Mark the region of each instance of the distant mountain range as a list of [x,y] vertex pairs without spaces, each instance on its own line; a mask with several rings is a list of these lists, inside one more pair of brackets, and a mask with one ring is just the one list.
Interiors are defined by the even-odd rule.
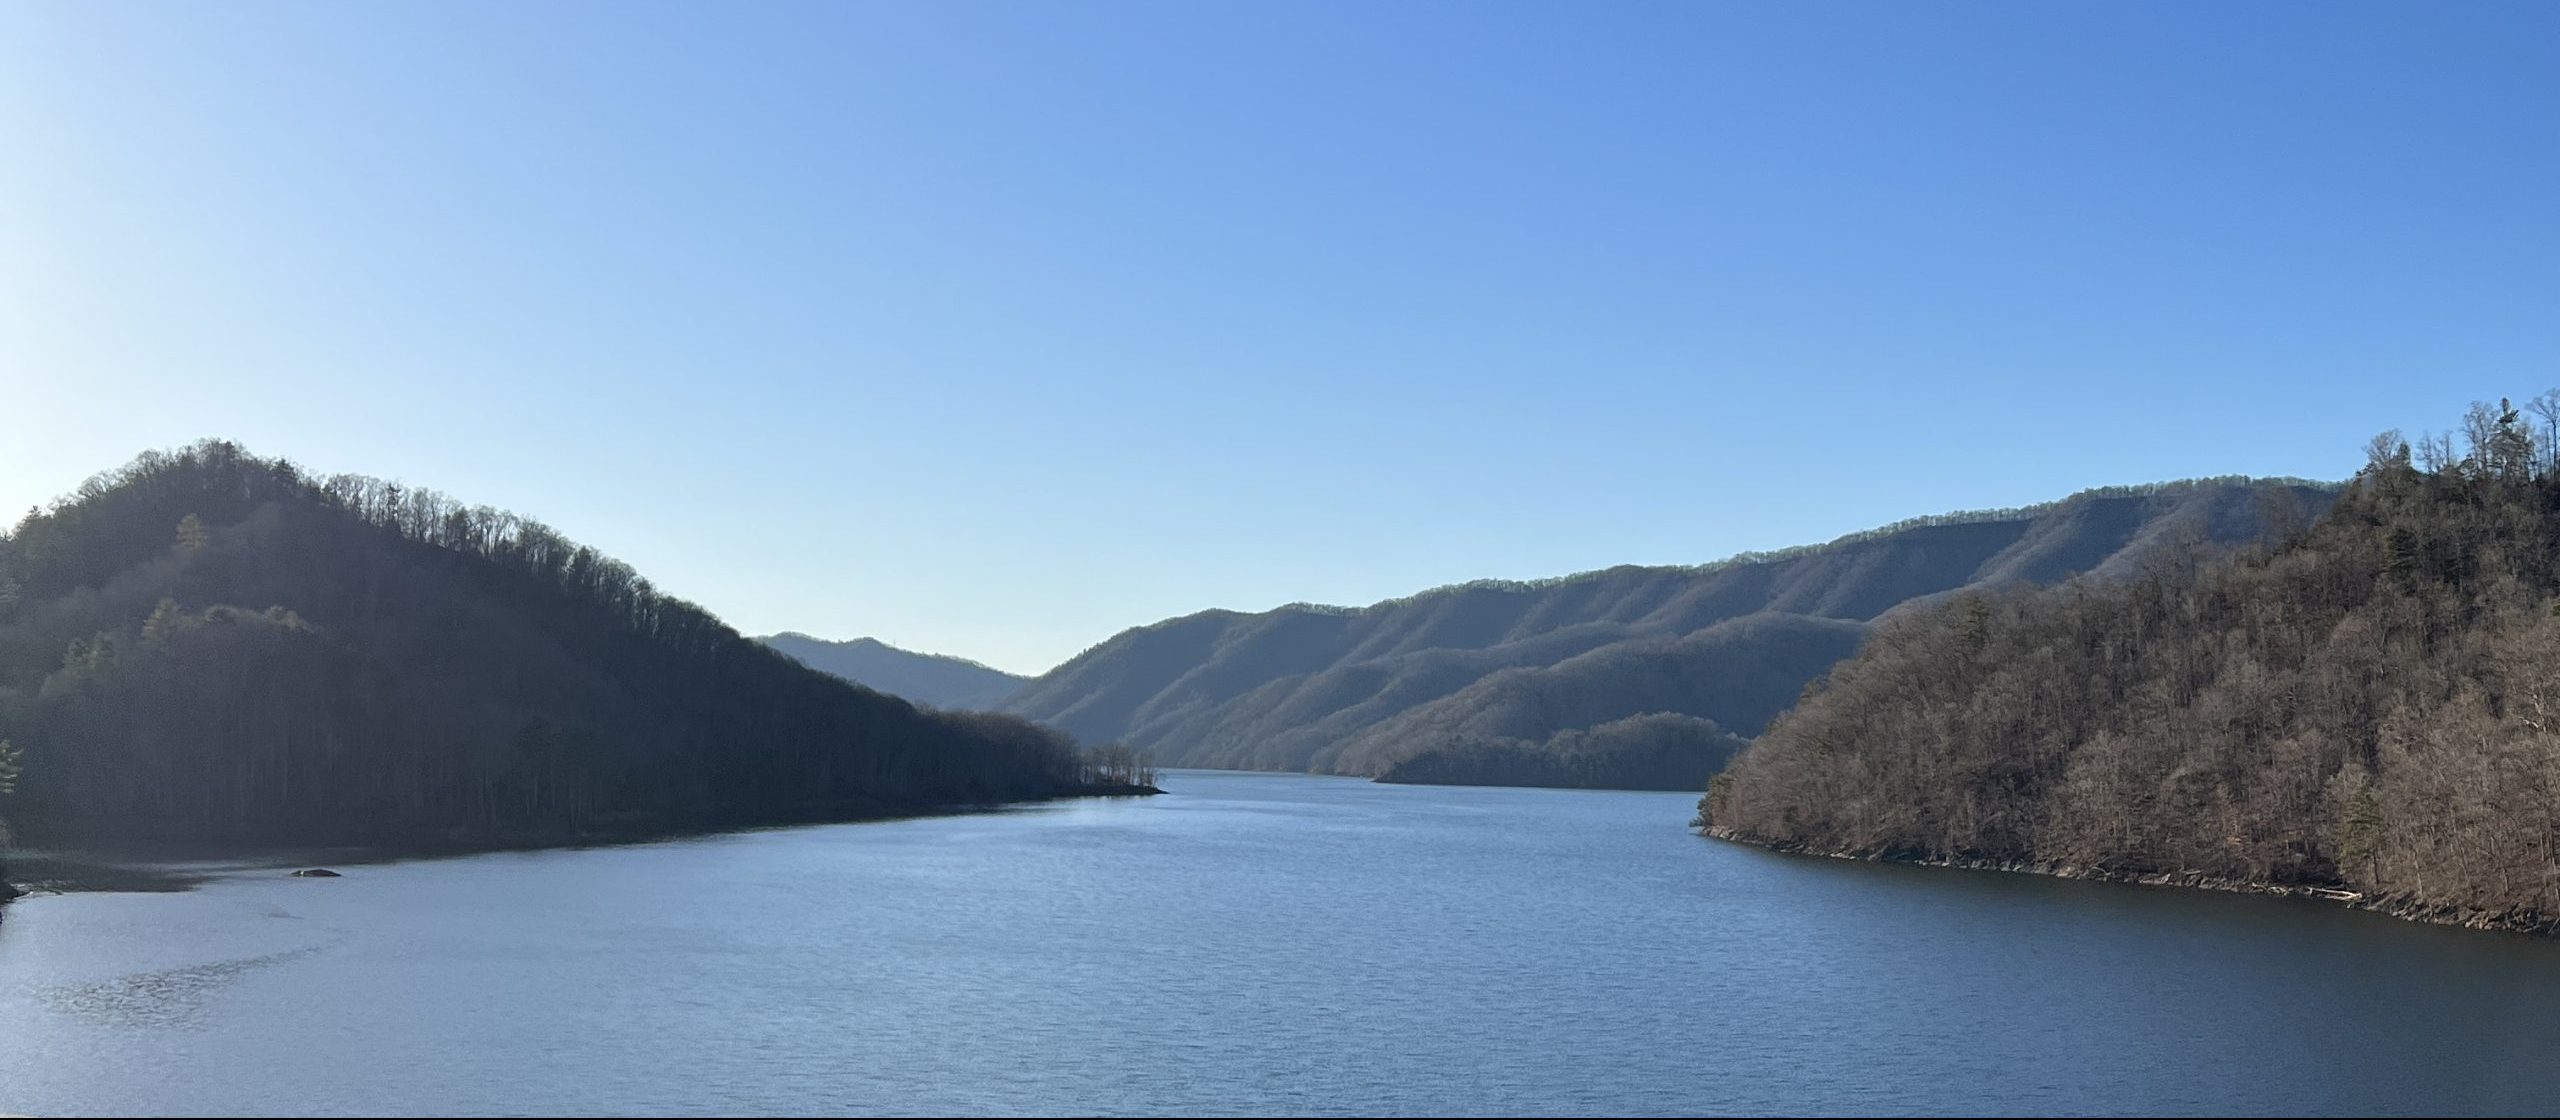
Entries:
[[1406,780],[1694,789],[1832,665],[1853,653],[1873,622],[1901,606],[1975,589],[2058,582],[2078,572],[2113,579],[2177,544],[2250,542],[2279,521],[2305,525],[2334,502],[2337,487],[2313,482],[2232,477],[2087,491],[2047,505],[1918,519],[1812,546],[1692,567],[1624,567],[1535,582],[1477,582],[1356,609],[1300,604],[1254,614],[1215,609],[1123,632],[1019,688],[999,708],[1060,728],[1087,742],[1117,741],[1148,750],[1164,765],[1324,772]]
[[833,642],[794,631],[757,639],[812,668],[917,703],[945,709],[989,709],[1031,680],[965,658],[908,651],[867,637]]

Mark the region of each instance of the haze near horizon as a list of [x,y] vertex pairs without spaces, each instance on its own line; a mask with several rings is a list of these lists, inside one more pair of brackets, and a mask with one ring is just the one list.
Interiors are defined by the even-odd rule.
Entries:
[[2374,430],[2438,425],[2482,393],[2531,394],[2560,379],[2560,9],[2539,5],[2114,8],[1612,5],[606,6],[20,5],[1,15],[0,342],[0,509],[24,510],[142,452],[214,435],[318,469],[390,476],[544,519],[749,632],[860,636],[1034,674],[1125,627],[1208,608],[1371,602],[1476,577],[1527,578],[1813,543],[1914,515],[2044,502],[2087,487],[2229,473],[2343,478]]

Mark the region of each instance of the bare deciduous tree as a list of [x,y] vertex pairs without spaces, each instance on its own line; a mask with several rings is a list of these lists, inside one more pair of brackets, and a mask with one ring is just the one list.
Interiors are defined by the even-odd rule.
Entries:
[[2018,862],[2126,873],[2166,872],[2370,892],[2528,927],[2560,922],[2560,517],[2560,471],[2519,411],[2504,403],[2474,407],[2463,428],[2472,454],[2457,461],[2443,437],[2422,437],[2410,468],[2391,433],[2368,444],[2368,468],[2322,521],[2286,545],[2208,558],[2188,572],[2164,564],[2127,581],[1973,599],[1889,621],[1709,788],[1703,819],[1745,838],[1828,851]]

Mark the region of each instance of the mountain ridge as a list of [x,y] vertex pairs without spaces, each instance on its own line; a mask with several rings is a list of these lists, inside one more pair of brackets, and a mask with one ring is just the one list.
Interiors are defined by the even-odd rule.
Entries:
[[908,650],[867,636],[843,640],[822,639],[799,631],[786,631],[753,639],[818,670],[913,702],[946,709],[982,709],[991,707],[1032,679],[961,657]]
[[[1913,518],[1810,545],[1682,566],[1623,565],[1539,580],[1480,580],[1440,587],[1358,608],[1298,603],[1255,614],[1216,608],[1124,630],[1022,687],[1001,708],[1093,740],[1121,741],[1152,751],[1164,765],[1297,770],[1380,776],[1410,756],[1450,748],[1449,734],[1501,740],[1533,732],[1550,736],[1662,711],[1713,721],[1732,734],[1751,736],[1809,680],[1855,647],[1838,623],[1860,629],[1893,610],[1975,586],[2054,582],[2075,572],[2122,573],[2169,544],[2250,540],[2267,520],[2325,508],[2337,488],[2297,478],[2222,477],[2096,489],[2037,505]],[[1609,657],[1695,683],[1702,698],[1673,704],[1631,695],[1603,702],[1586,694],[1615,687],[1587,661],[1576,669],[1577,725],[1491,729],[1467,714],[1490,699],[1485,689],[1460,696],[1498,673],[1512,684],[1553,692],[1540,675],[1622,644]],[[1698,678],[1772,657],[1787,666],[1780,700],[1743,699]],[[1669,668],[1655,647],[1750,616],[1766,616],[1747,641],[1734,634],[1681,648],[1682,667]]]

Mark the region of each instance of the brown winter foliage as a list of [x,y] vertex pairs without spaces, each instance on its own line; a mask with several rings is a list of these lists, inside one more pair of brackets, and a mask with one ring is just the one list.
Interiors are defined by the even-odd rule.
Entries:
[[1709,787],[1701,820],[1724,834],[1781,847],[1892,858],[2010,862],[2106,874],[2189,873],[2253,883],[2347,888],[2410,909],[2544,928],[2560,913],[2560,454],[2560,395],[2545,394],[2529,419],[2504,404],[2473,408],[2466,455],[2445,438],[2377,437],[2367,465],[2323,519],[2238,552],[2155,557],[2131,580],[1968,597],[1890,621]]

